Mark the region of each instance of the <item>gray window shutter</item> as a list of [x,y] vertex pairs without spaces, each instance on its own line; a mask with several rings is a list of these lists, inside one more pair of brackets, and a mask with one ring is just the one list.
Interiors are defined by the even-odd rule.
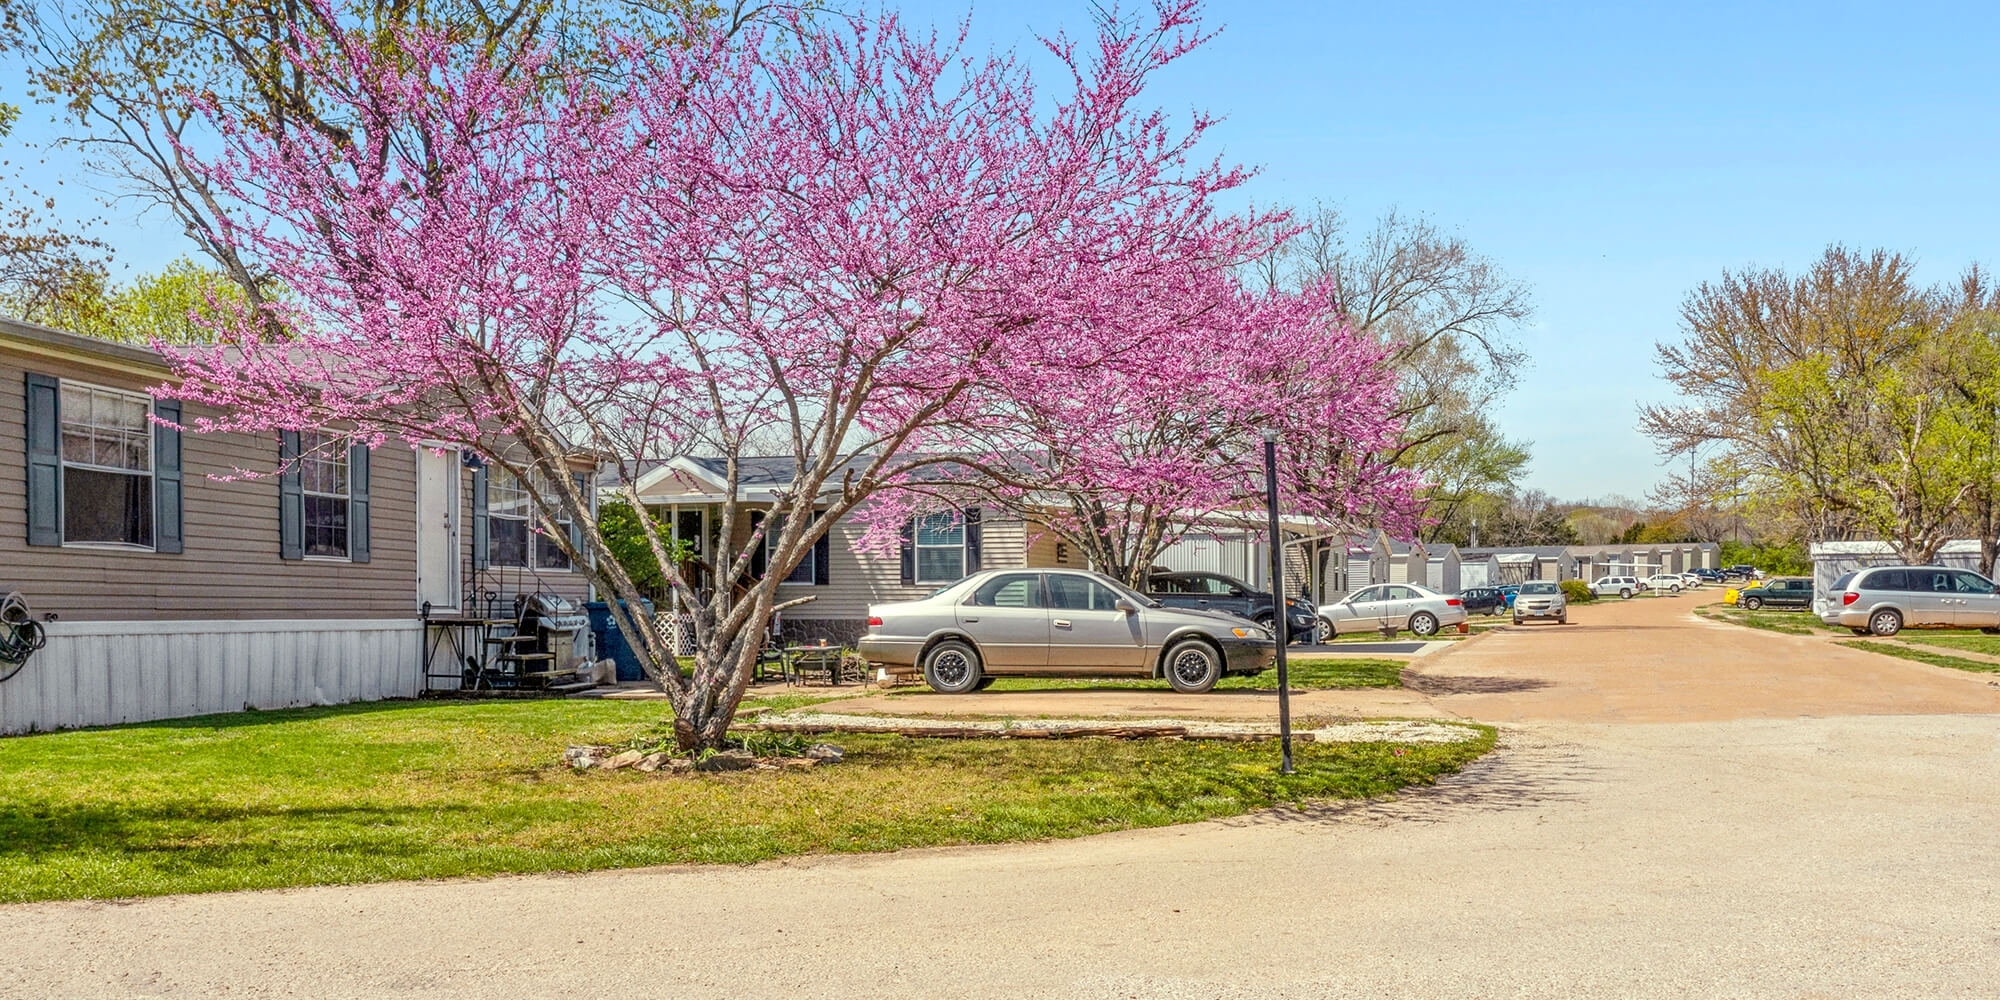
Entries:
[[36,546],[60,546],[62,541],[62,474],[60,444],[60,396],[58,379],[29,372],[26,377],[27,498],[28,544]]
[[[572,549],[580,555],[584,553],[583,523],[581,518],[573,515],[571,519],[569,538]],[[583,498],[588,503],[591,493],[588,477],[580,474],[573,476],[579,497]],[[573,569],[584,569],[581,565]]]
[[966,507],[963,512],[966,562],[965,570],[968,575],[982,569],[983,535],[981,520],[981,507]]
[[303,526],[304,509],[301,472],[299,466],[301,448],[300,433],[294,430],[280,431],[279,457],[281,470],[279,478],[279,518],[281,559],[300,560],[304,558]]
[[914,543],[915,527],[915,518],[906,520],[901,530],[900,549],[900,582],[905,585],[914,585],[916,564]]
[[367,563],[371,561],[371,504],[370,500],[371,452],[366,444],[357,442],[350,445],[349,468],[350,499],[349,506],[349,553],[352,563]]
[[472,531],[472,566],[475,571],[485,570],[490,567],[489,472],[488,468],[483,462],[473,468],[471,497]]
[[[155,452],[154,475],[155,503],[155,548],[158,553],[177,554],[184,552],[184,482],[181,432],[173,427],[155,425],[154,430]],[[155,400],[154,413],[160,420],[177,425],[182,421],[182,406],[177,400]]]
[[[828,525],[815,543],[813,553],[814,564],[813,571],[813,584],[817,586],[826,586],[830,584],[830,543],[832,526]],[[820,520],[820,515],[815,514],[815,521]]]

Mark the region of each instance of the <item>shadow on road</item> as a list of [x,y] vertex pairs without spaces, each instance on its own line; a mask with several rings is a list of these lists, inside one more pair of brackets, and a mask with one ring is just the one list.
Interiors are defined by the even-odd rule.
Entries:
[[1501,745],[1492,752],[1430,786],[1411,787],[1391,796],[1373,799],[1332,801],[1269,810],[1223,822],[1250,825],[1313,823],[1363,823],[1381,825],[1414,822],[1440,823],[1470,812],[1498,812],[1579,802],[1587,788],[1597,782],[1599,768],[1584,760],[1582,748],[1573,744],[1544,742],[1538,737],[1514,733],[1503,735]]
[[1401,677],[1404,687],[1427,695],[1483,694],[1527,692],[1552,686],[1552,682],[1535,678],[1464,675],[1453,676],[1425,674],[1406,670]]

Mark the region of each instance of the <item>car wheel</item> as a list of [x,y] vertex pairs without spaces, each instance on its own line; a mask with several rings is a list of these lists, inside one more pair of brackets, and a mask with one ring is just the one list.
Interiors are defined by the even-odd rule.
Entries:
[[947,694],[963,694],[977,689],[982,679],[981,663],[977,652],[967,643],[956,640],[947,640],[932,648],[924,658],[923,675],[927,684],[936,692]]
[[1519,626],[1523,624],[1523,619],[1518,615],[1514,615],[1512,618],[1512,622],[1515,626]]
[[1338,634],[1333,622],[1329,619],[1323,617],[1319,618],[1319,627],[1316,639],[1323,643],[1334,639]]
[[1872,615],[1870,621],[1870,631],[1877,636],[1893,636],[1900,632],[1903,626],[1903,619],[1899,613],[1891,609],[1884,609]]
[[1558,619],[1558,625],[1565,625],[1569,624],[1569,620],[1565,611]]
[[1222,676],[1222,662],[1220,654],[1211,646],[1199,639],[1184,639],[1168,649],[1164,663],[1166,677],[1175,691],[1183,693],[1207,693]]
[[1743,605],[1747,610],[1756,611],[1761,609],[1763,602],[1761,598],[1755,597],[1751,597],[1743,599]]
[[1291,639],[1288,628],[1282,629],[1286,634],[1280,635],[1281,628],[1271,615],[1261,615],[1252,619],[1256,624],[1270,632],[1281,642],[1289,643]]
[[1990,635],[2000,635],[2000,627],[1982,627],[1980,630],[1983,634]]
[[1622,600],[1630,600],[1633,596],[1633,591],[1629,588],[1620,588],[1619,595]]
[[1436,634],[1439,629],[1439,622],[1435,615],[1425,612],[1419,612],[1411,617],[1408,626],[1410,631],[1420,637],[1426,637]]
[[1682,588],[1677,585],[1670,585],[1670,592],[1675,595],[1678,595]]
[[1866,636],[1872,634],[1868,628],[1860,627],[1850,627],[1850,631],[1854,634],[1860,636]]

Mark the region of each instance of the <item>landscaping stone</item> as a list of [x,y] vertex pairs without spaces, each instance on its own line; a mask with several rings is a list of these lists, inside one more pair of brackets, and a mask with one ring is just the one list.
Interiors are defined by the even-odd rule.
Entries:
[[757,762],[756,758],[747,752],[739,751],[725,751],[710,756],[695,763],[694,767],[695,771],[710,772],[734,771],[749,769],[755,766]]
[[636,750],[628,750],[604,760],[599,766],[602,770],[616,770],[636,765],[647,756]]
[[844,752],[840,747],[825,743],[816,743],[809,746],[804,752],[804,758],[814,761],[837,762],[844,759]]
[[635,769],[642,772],[654,772],[667,764],[670,759],[670,755],[663,752],[656,752],[647,755],[634,765]]

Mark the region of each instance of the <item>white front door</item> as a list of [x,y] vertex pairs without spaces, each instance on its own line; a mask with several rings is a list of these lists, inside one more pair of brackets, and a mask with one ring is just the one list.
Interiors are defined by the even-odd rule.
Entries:
[[458,451],[451,448],[440,453],[429,448],[418,448],[417,540],[418,544],[418,597],[420,603],[428,602],[434,610],[457,610],[460,599],[457,501],[461,464]]

